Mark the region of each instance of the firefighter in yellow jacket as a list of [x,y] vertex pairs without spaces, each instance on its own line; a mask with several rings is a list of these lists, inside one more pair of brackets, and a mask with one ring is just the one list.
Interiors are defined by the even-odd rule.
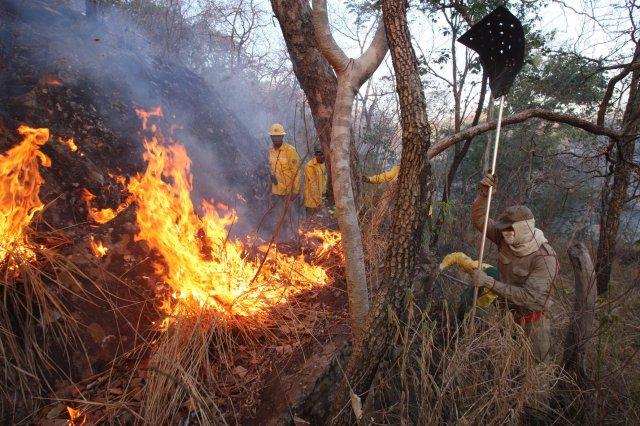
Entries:
[[[397,165],[387,171],[376,175],[369,176],[363,175],[362,178],[363,182],[377,185],[385,183],[394,182],[397,180],[401,166]],[[383,197],[380,203],[383,209],[388,209],[389,200],[395,197],[396,188],[394,186],[388,190],[389,194]],[[430,206],[428,214],[430,217],[432,214],[432,206]]]
[[397,165],[385,172],[376,175],[370,176],[363,175],[362,179],[364,182],[374,184],[380,184],[394,181],[397,179],[401,166]]
[[314,156],[305,166],[304,201],[305,208],[308,215],[314,215],[324,204],[324,196],[327,190],[327,177],[324,154],[320,147],[314,148]]
[[283,225],[280,231],[281,236],[286,239],[295,237],[295,233],[298,224],[297,205],[297,198],[300,191],[301,168],[299,155],[293,146],[284,142],[285,130],[281,124],[275,123],[271,127],[268,133],[272,141],[272,146],[269,152],[269,158],[272,186],[272,210],[275,215],[274,225],[278,223],[282,215],[283,210],[285,208]]

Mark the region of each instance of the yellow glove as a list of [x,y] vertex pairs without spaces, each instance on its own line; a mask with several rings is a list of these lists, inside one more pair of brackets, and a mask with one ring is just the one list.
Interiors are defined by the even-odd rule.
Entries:
[[489,306],[496,300],[498,296],[496,294],[489,290],[485,288],[483,288],[480,295],[478,296],[477,301],[477,306],[481,308],[485,308]]
[[[455,252],[446,255],[440,264],[438,269],[443,270],[453,265],[459,266],[462,270],[471,275],[478,269],[478,261],[470,258],[469,256],[462,252]],[[483,287],[477,299],[477,306],[481,308],[485,308],[489,306],[497,299],[497,295],[486,288]],[[490,267],[492,266],[489,264],[483,263],[483,269]]]
[[[443,270],[453,265],[457,265],[465,272],[469,274],[474,273],[472,272],[478,268],[478,261],[472,259],[463,252],[454,252],[446,255],[440,264],[439,269]],[[492,266],[491,265],[483,263],[483,268]]]

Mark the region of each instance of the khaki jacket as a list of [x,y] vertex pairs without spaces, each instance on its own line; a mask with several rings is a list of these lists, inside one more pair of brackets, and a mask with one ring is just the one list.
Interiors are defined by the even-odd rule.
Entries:
[[324,163],[318,163],[314,157],[305,166],[304,200],[304,206],[307,208],[318,208],[322,206],[323,202],[323,197],[327,189],[327,178],[326,167]]
[[272,146],[269,152],[269,161],[272,175],[276,178],[278,184],[272,184],[272,193],[276,195],[281,195],[298,194],[300,190],[300,158],[295,148],[291,144],[283,143],[280,149],[275,150]]
[[[522,315],[535,311],[547,311],[551,303],[550,296],[551,289],[558,272],[558,263],[556,253],[548,243],[544,243],[536,252],[519,258],[504,241],[501,232],[495,228],[495,222],[490,218],[486,237],[498,246],[498,267],[501,281],[496,281],[492,291],[505,299],[516,315]],[[474,202],[471,209],[471,220],[476,229],[482,232],[484,217],[486,211],[487,199],[484,195],[479,195]]]

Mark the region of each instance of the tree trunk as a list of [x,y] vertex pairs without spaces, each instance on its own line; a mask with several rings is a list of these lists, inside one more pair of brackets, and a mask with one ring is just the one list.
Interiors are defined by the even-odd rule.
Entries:
[[[594,410],[593,393],[588,390],[594,388],[587,370],[586,358],[591,346],[591,340],[594,336],[595,331],[595,315],[597,291],[596,286],[596,276],[593,264],[587,248],[583,243],[579,242],[571,245],[568,249],[568,255],[572,265],[574,274],[575,296],[574,308],[566,334],[562,363],[563,368],[571,374],[576,383],[561,380],[557,388],[557,395],[554,399],[554,408],[564,411],[570,410],[572,420],[580,424],[587,422],[594,417]],[[575,383],[582,391],[576,395]]]
[[355,94],[354,88],[349,86],[348,82],[339,81],[331,133],[332,147],[331,163],[334,172],[332,182],[337,218],[342,237],[345,260],[345,268],[348,291],[349,310],[352,320],[352,328],[355,335],[359,334],[360,329],[365,320],[369,307],[369,301],[361,233],[356,209],[351,181],[350,154],[351,140],[351,115]]
[[586,380],[588,376],[586,370],[585,358],[589,341],[594,336],[595,306],[597,293],[596,288],[596,276],[592,261],[586,246],[580,242],[569,246],[568,254],[572,264],[574,274],[575,296],[574,310],[567,333],[563,357],[563,364],[566,369],[573,371],[580,380]]
[[[610,278],[620,222],[620,217],[626,201],[631,174],[633,170],[633,159],[638,132],[640,131],[640,70],[636,69],[632,74],[632,81],[630,87],[629,96],[623,118],[623,131],[624,137],[617,142],[615,151],[616,155],[613,166],[613,184],[609,188],[609,182],[605,181],[602,193],[602,210],[600,220],[600,227],[598,247],[595,269],[597,276],[597,287],[599,295],[608,292]],[[640,56],[640,48],[636,47],[636,57]]]
[[[482,177],[488,171],[491,163],[490,152],[491,152],[490,148],[492,144],[493,140],[493,136],[491,132],[487,132],[484,142],[483,147],[482,155],[480,161],[481,161],[480,168]],[[494,99],[492,94],[490,94],[488,103],[487,114],[487,122],[493,121],[495,109],[494,104]]]
[[352,109],[356,94],[363,83],[367,81],[378,67],[386,55],[387,45],[384,27],[380,22],[369,47],[358,59],[348,58],[332,36],[327,15],[326,0],[313,0],[312,20],[319,49],[335,71],[338,81],[338,87],[332,122],[331,145],[332,184],[336,208],[336,216],[342,236],[343,248],[345,255],[345,266],[352,330],[355,336],[360,335],[369,305],[369,301],[361,234],[354,199],[350,165],[351,130],[352,126]]
[[331,179],[330,143],[331,139],[331,124],[337,89],[337,79],[330,65],[321,52],[316,41],[314,28],[312,22],[312,12],[309,2],[304,0],[271,0],[272,9],[280,25],[293,66],[293,70],[308,100],[318,138],[327,159],[327,168],[328,178]]
[[392,343],[394,328],[387,313],[394,309],[402,319],[406,304],[406,295],[412,284],[416,270],[416,261],[419,256],[424,226],[427,218],[430,187],[430,167],[426,157],[430,139],[424,93],[418,69],[418,63],[412,45],[406,17],[406,0],[382,0],[383,17],[393,61],[397,88],[400,102],[403,145],[397,196],[385,266],[383,281],[370,310],[362,335],[355,337],[353,351],[346,370],[346,377],[341,384],[332,408],[334,424],[349,424],[353,420],[351,408],[345,408],[350,400],[350,389],[363,400],[381,363]]

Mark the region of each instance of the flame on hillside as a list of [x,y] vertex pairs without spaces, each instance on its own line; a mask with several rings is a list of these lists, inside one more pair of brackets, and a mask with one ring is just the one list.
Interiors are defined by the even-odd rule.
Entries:
[[229,229],[237,220],[236,212],[221,204],[202,202],[203,217],[196,215],[190,196],[192,187],[191,162],[184,147],[165,136],[151,120],[162,116],[162,111],[158,108],[148,112],[137,110],[143,125],[144,160],[148,163],[146,172],[131,179],[128,188],[137,206],[137,224],[140,230],[136,236],[136,240],[144,240],[162,256],[164,263],[156,265],[156,272],[162,275],[172,290],[172,298],[163,301],[162,307],[168,317],[187,316],[205,311],[243,317],[254,315],[286,301],[292,296],[306,290],[327,284],[330,280],[322,267],[309,264],[302,256],[297,257],[281,254],[274,248],[266,252],[264,262],[248,259],[246,248],[242,242],[229,237]]
[[48,78],[45,82],[45,84],[52,86],[62,86],[62,81],[56,78]]
[[39,165],[50,168],[52,160],[39,149],[49,138],[49,130],[44,128],[36,129],[21,124],[17,131],[24,137],[21,142],[0,156],[0,265],[8,260],[9,268],[14,268],[23,261],[29,261],[35,258],[33,246],[29,241],[27,235],[28,227],[35,214],[40,211],[44,206],[39,197],[39,190],[44,181],[39,170]]
[[78,146],[76,144],[74,140],[74,138],[70,138],[66,139],[66,140],[62,138],[58,138],[58,141],[63,144],[67,146],[71,151],[75,152],[78,150]]
[[90,248],[93,254],[97,257],[103,257],[108,253],[108,249],[107,247],[103,245],[103,243],[94,239],[93,235],[91,235],[89,239],[89,242]]
[[67,406],[67,411],[69,416],[69,420],[67,424],[70,426],[84,426],[86,423],[86,416],[82,414],[80,410]]
[[129,207],[133,201],[132,197],[127,198],[124,203],[120,204],[116,209],[109,208],[101,209],[96,208],[91,205],[92,201],[98,197],[84,187],[81,192],[81,195],[86,204],[90,218],[94,221],[100,224],[106,223],[112,220],[116,217],[123,211]]

